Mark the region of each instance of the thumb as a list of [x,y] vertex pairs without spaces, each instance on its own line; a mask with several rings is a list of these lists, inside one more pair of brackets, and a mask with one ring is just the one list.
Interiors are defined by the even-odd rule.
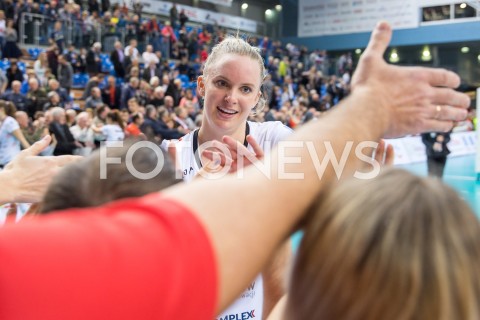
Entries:
[[22,151],[19,155],[24,157],[29,156],[35,156],[39,154],[48,147],[51,141],[51,139],[50,135],[46,135],[45,137],[40,140],[36,142],[30,147]]
[[390,42],[392,35],[392,31],[391,27],[388,22],[384,21],[377,22],[377,24],[371,35],[369,42],[365,50],[364,54],[378,56],[382,57],[386,50]]

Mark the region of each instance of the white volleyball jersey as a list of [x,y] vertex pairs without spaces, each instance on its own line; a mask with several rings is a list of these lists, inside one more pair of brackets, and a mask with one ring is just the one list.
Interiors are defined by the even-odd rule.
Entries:
[[[162,146],[166,149],[171,142],[175,143],[176,151],[177,161],[181,168],[184,181],[191,181],[200,169],[201,165],[199,155],[196,158],[195,153],[198,147],[198,141],[196,137],[198,130],[196,130],[184,136],[180,139],[176,141],[172,140],[164,140]],[[283,140],[291,134],[292,130],[278,121],[258,123],[247,121],[247,134],[252,136],[267,155],[278,142]],[[253,151],[252,147],[248,144],[247,148],[251,151]]]

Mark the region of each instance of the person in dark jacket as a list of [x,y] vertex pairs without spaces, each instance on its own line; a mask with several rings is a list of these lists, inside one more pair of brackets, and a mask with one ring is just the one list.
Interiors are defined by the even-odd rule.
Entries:
[[433,132],[431,133],[426,133],[422,134],[422,141],[426,147],[428,174],[435,177],[442,178],[447,159],[447,157],[450,152],[448,148],[447,144],[450,140],[450,132],[443,133],[441,132]]
[[83,147],[80,143],[76,141],[71,133],[67,124],[66,123],[66,119],[65,110],[60,107],[55,107],[51,109],[52,118],[52,122],[50,123],[49,130],[52,135],[55,135],[57,142],[57,144],[54,151],[54,155],[71,155],[76,148]]
[[163,139],[177,139],[181,138],[184,134],[175,129],[171,129],[165,124],[157,120],[157,111],[155,107],[151,105],[146,107],[146,114],[143,123],[140,128],[142,132],[146,135],[149,140],[158,140],[159,142]]
[[100,59],[101,43],[99,42],[95,42],[89,51],[86,58],[86,70],[89,75],[92,76],[96,75],[101,72],[101,57]]

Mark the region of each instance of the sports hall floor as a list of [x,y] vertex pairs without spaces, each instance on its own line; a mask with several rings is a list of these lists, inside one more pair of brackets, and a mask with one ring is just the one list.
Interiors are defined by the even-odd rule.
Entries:
[[[454,188],[469,204],[480,220],[480,181],[477,182],[475,168],[475,155],[466,155],[468,156],[463,156],[448,158],[443,177],[444,182]],[[423,176],[427,176],[427,167],[426,162],[398,166],[418,175]],[[298,246],[302,235],[298,233],[292,237],[292,245],[295,250]]]
[[[444,182],[453,187],[469,204],[479,218],[480,218],[480,181],[477,183],[475,169],[475,155],[467,155],[458,157],[448,158],[443,178]],[[426,163],[416,163],[403,166],[398,166],[404,168],[416,174],[423,176],[427,175],[427,168]]]

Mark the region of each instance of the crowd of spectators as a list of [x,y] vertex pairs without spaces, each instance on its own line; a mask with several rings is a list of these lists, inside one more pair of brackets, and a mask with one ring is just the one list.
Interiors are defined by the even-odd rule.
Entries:
[[[69,1],[15,1],[7,0],[0,3],[0,43],[2,47],[2,65],[5,72],[0,69],[0,93],[3,100],[13,102],[17,110],[17,121],[22,118],[21,130],[31,144],[49,132],[55,132],[56,142],[55,154],[87,154],[100,145],[102,141],[140,135],[160,143],[162,139],[176,139],[200,126],[202,119],[202,101],[196,97],[196,80],[213,45],[227,36],[227,31],[213,23],[198,28],[188,23],[188,17],[174,5],[167,19],[143,14],[140,2],[134,2],[133,9],[119,4],[110,5],[109,0]],[[264,109],[250,116],[252,121],[280,121],[293,129],[306,122],[317,119],[348,95],[350,90],[350,77],[354,65],[351,53],[344,54],[334,60],[323,50],[309,51],[305,48],[262,37],[249,36],[248,41],[260,49],[268,72],[263,85],[263,92],[267,103]],[[33,37],[34,21],[44,19],[40,29],[44,31],[48,42],[47,50],[37,50],[30,68],[25,63],[28,54],[22,53],[17,42],[21,24],[25,39]],[[113,134],[104,128],[114,122],[124,131],[123,135]],[[77,83],[81,77],[85,82]]]

